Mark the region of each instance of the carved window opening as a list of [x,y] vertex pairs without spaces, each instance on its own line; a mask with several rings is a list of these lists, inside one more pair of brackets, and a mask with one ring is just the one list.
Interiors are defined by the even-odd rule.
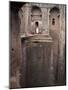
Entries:
[[52,21],[52,25],[55,25],[55,18],[53,18]]
[[60,11],[58,7],[53,7],[50,11],[50,13],[60,13]]
[[39,25],[39,23],[37,22],[35,22],[36,27],[40,26]]
[[60,15],[60,11],[58,7],[53,7],[52,9],[51,7],[50,13],[50,17],[49,17],[51,21],[51,25],[56,25],[57,23],[57,16],[59,20]]
[[37,22],[35,22],[36,30],[35,31],[38,35],[39,31],[39,27],[38,29],[39,26],[39,23]]
[[32,6],[31,11],[31,22],[32,28],[31,26],[32,33],[33,31],[35,35],[36,34],[40,33],[40,29],[41,25],[40,23],[42,23],[42,12],[40,7],[36,6]]
[[32,6],[31,13],[31,15],[32,21],[39,20],[41,20],[42,16],[42,13],[40,7],[36,6]]

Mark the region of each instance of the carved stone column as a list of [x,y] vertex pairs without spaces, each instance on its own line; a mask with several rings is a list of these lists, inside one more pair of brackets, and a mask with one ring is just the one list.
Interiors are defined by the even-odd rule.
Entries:
[[65,11],[66,7],[65,5],[63,6],[62,4],[60,7],[60,27],[59,40],[59,52],[60,50],[59,55],[59,60],[58,64],[59,62],[58,67],[58,80],[59,84],[65,84],[65,55],[66,57],[65,52],[65,31],[66,33],[65,28],[65,23],[66,25],[65,21],[65,17],[66,9]]

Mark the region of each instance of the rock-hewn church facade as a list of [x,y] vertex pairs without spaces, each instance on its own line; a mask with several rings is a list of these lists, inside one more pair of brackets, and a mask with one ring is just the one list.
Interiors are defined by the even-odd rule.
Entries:
[[66,73],[65,66],[65,48],[66,42],[65,42],[66,24],[66,5],[60,4],[54,4],[36,3],[16,2],[10,2],[10,88],[28,87],[47,86],[61,85],[65,85],[66,83],[66,76],[65,71]]

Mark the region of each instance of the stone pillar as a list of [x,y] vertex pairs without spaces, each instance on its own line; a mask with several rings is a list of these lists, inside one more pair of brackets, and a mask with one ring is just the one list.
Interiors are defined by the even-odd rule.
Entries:
[[49,15],[48,10],[47,8],[41,8],[42,12],[42,25],[43,29],[42,27],[43,31],[43,35],[44,34],[48,35],[49,34],[48,29],[48,13]]
[[24,12],[23,8],[21,8],[18,13],[20,20],[20,34],[21,36],[24,32]]
[[48,32],[48,36],[49,34],[49,20],[50,10],[51,9],[47,8],[48,14],[47,12],[48,16],[48,26],[47,28]]
[[58,64],[59,62],[58,67],[58,80],[59,84],[65,84],[65,6],[61,5],[60,10],[60,28],[59,41],[59,61]]
[[26,4],[20,9],[19,13],[20,21],[21,21],[20,28],[20,35],[27,35],[28,33],[28,26],[29,28],[28,24],[29,14],[29,7],[28,3]]
[[25,29],[24,27],[25,31],[24,29],[26,36],[28,33],[28,23],[29,13],[29,9],[28,4],[26,4],[24,10],[25,10],[24,14],[25,18],[24,16],[25,25]]
[[54,78],[55,80],[54,73],[54,68],[53,55],[53,47],[52,49],[53,45],[53,43],[52,41],[51,48],[51,53],[50,66],[50,75],[49,73],[50,77],[49,76],[50,80],[50,85],[54,85]]

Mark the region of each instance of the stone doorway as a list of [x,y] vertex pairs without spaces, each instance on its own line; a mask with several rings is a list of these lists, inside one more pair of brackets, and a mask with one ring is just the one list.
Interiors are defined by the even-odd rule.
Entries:
[[49,75],[52,75],[50,67],[51,67],[51,57],[52,51],[51,53],[52,47],[51,49],[52,45],[52,41],[50,39],[47,43],[46,38],[44,42],[42,42],[42,39],[40,43],[39,40],[32,41],[34,40],[34,37],[31,41],[31,38],[28,38],[30,39],[23,41],[22,39],[22,53],[23,57],[22,60],[23,58],[22,62],[23,61],[21,65],[23,66],[21,66],[21,70],[20,85],[23,87],[33,87],[44,86],[48,86],[54,84],[52,83],[53,81],[53,77]]

